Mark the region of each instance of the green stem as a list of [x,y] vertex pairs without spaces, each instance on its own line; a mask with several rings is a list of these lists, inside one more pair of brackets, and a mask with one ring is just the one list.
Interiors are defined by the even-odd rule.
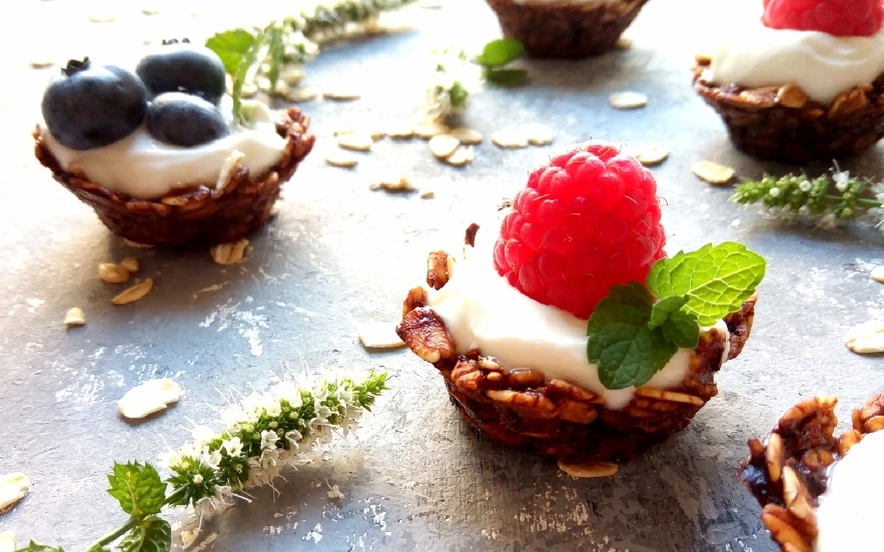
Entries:
[[99,550],[120,538],[127,532],[137,525],[138,519],[131,517],[127,522],[117,529],[109,533],[95,542],[89,549],[90,550],[97,547]]
[[[862,198],[857,198],[855,201],[858,206],[873,208],[882,206],[881,202],[875,200]],[[824,198],[828,201],[835,203],[839,203],[845,200],[842,196],[830,195],[825,195]]]

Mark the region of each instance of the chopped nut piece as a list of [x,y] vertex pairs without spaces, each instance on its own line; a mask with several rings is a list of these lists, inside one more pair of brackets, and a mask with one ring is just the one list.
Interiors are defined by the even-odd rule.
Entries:
[[609,477],[615,475],[618,470],[618,465],[613,463],[601,462],[588,462],[584,463],[576,462],[570,462],[560,459],[558,461],[558,467],[563,471],[569,475],[576,478],[588,478]]
[[243,258],[250,241],[244,238],[234,242],[218,244],[210,248],[210,252],[214,261],[218,264],[225,265],[229,265],[239,263]]
[[374,141],[372,137],[367,133],[350,133],[338,134],[337,141],[340,147],[347,149],[358,151],[369,151]]
[[312,87],[294,87],[296,88],[291,88],[286,92],[284,96],[286,100],[295,103],[301,103],[311,101],[317,97],[319,93],[317,89]]
[[446,162],[454,166],[462,166],[472,162],[474,158],[474,151],[473,146],[458,146],[455,151],[445,158]]
[[483,135],[478,131],[471,129],[462,127],[458,127],[451,130],[449,134],[458,139],[461,144],[468,145],[476,145],[481,143],[483,139]]
[[339,89],[337,90],[328,90],[323,92],[323,97],[327,99],[338,101],[349,101],[361,98],[361,95],[357,90],[351,90]]
[[112,303],[116,305],[125,305],[139,300],[149,293],[153,285],[153,281],[151,278],[147,278],[146,280],[129,288],[112,299]]
[[512,149],[528,147],[528,138],[522,133],[517,130],[509,129],[505,129],[492,134],[491,139],[492,143],[502,148],[514,148]]
[[137,259],[133,257],[126,257],[118,264],[126,270],[131,273],[137,272],[140,267],[139,263]]
[[325,159],[328,164],[333,166],[347,168],[352,168],[358,163],[358,159],[352,155],[342,150],[334,150],[326,153]]
[[358,331],[359,338],[363,346],[368,349],[391,349],[404,347],[405,343],[398,336],[395,331],[395,324],[387,323],[364,323],[359,326]]
[[418,124],[413,127],[413,133],[419,137],[428,140],[436,135],[449,133],[450,128],[446,125],[440,123],[428,122]]
[[111,283],[124,283],[128,281],[130,277],[130,273],[127,269],[120,265],[112,263],[101,263],[98,267],[98,272],[101,279],[106,282]]
[[86,322],[85,315],[82,309],[78,307],[71,307],[66,313],[64,320],[64,324],[69,327],[76,326],[83,326]]
[[884,283],[884,265],[875,268],[871,271],[870,275],[871,279],[879,282]]
[[553,131],[549,126],[541,123],[528,123],[520,126],[518,131],[525,136],[529,144],[538,146],[551,144],[553,140]]
[[166,409],[168,405],[178,401],[181,394],[181,386],[169,378],[147,380],[138,386],[128,390],[118,403],[118,411],[124,418],[139,419],[160,411]]
[[429,139],[429,147],[434,156],[438,158],[446,158],[454,153],[460,144],[459,140],[455,137],[449,134],[438,134]]
[[655,166],[660,164],[667,159],[670,153],[669,150],[658,143],[651,143],[639,147],[635,150],[634,155],[639,162],[645,166]]
[[634,109],[643,107],[647,105],[647,96],[641,93],[628,91],[611,94],[609,97],[609,105],[614,108],[619,109]]
[[777,103],[785,107],[794,108],[802,108],[807,102],[809,98],[805,92],[799,86],[792,84],[787,84],[778,89],[776,99]]
[[862,354],[868,354],[884,352],[884,321],[876,320],[871,320],[855,326],[850,329],[844,338],[844,342],[847,347],[854,352]]
[[415,190],[411,183],[410,179],[407,175],[399,173],[392,173],[390,174],[382,175],[369,185],[371,189],[381,189],[392,192],[410,192]]
[[0,475],[0,512],[19,501],[27,494],[30,487],[30,482],[28,478],[24,473],[17,472]]
[[709,161],[700,161],[692,165],[691,169],[693,173],[701,179],[710,184],[721,185],[729,183],[735,177],[735,172],[733,168],[722,165]]

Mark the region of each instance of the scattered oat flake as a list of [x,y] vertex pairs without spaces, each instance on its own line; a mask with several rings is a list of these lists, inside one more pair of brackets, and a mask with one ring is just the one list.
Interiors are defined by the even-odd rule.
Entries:
[[231,242],[214,245],[210,249],[210,253],[213,259],[217,264],[224,265],[231,265],[241,262],[245,255],[249,244],[249,239],[242,238],[236,242]]
[[735,169],[710,161],[704,161],[695,162],[691,168],[692,172],[701,179],[710,184],[721,185],[729,183],[735,177]]
[[419,137],[428,140],[437,135],[442,134],[447,134],[450,130],[448,126],[440,123],[430,122],[418,123],[413,128],[413,133]]
[[100,263],[98,266],[99,277],[104,281],[110,283],[124,283],[128,281],[130,277],[130,272],[124,267],[118,264],[110,263]]
[[344,493],[341,492],[337,484],[330,487],[330,490],[326,493],[330,499],[341,499],[345,497]]
[[387,125],[385,132],[390,138],[400,140],[413,138],[414,134],[414,129],[411,124],[401,123]]
[[129,288],[112,299],[112,303],[116,305],[125,305],[139,300],[149,293],[151,290],[153,285],[153,281],[151,278],[147,278],[146,280]]
[[25,473],[17,472],[2,475],[0,475],[0,512],[16,503],[27,495],[31,483]]
[[141,243],[131,240],[127,238],[122,238],[125,245],[135,248],[146,249],[154,248],[154,245],[150,244]]
[[151,16],[160,14],[160,10],[157,8],[159,7],[152,6],[148,6],[150,7],[145,7],[140,10],[143,15]]
[[391,349],[403,347],[405,344],[395,332],[395,324],[389,323],[362,323],[358,329],[358,336],[363,346],[368,349]]
[[284,95],[285,99],[291,102],[298,103],[306,102],[314,100],[319,94],[318,90],[312,87],[296,87],[288,90]]
[[44,68],[53,66],[56,63],[52,60],[48,59],[35,59],[30,62],[31,67],[39,69],[40,68]]
[[559,468],[570,476],[577,478],[593,478],[613,476],[618,470],[618,465],[613,463],[601,462],[570,462],[559,459],[558,464]]
[[157,412],[166,409],[168,405],[178,401],[181,394],[181,386],[169,378],[147,380],[142,384],[127,391],[118,403],[119,413],[124,417],[130,419],[140,419]]
[[473,146],[464,146],[462,145],[457,147],[457,148],[452,154],[445,158],[446,162],[454,166],[463,166],[473,161],[474,157],[474,150]]
[[459,140],[461,144],[468,145],[477,145],[481,143],[483,139],[483,135],[478,131],[469,128],[459,127],[450,130],[449,134],[453,136]]
[[374,141],[369,133],[351,133],[338,134],[337,139],[338,145],[343,148],[358,151],[369,151]]
[[243,84],[241,93],[243,98],[248,99],[252,98],[257,95],[258,89],[258,85],[252,82],[245,82]]
[[504,129],[496,132],[492,134],[491,139],[492,143],[502,148],[525,148],[528,144],[528,140],[526,136],[517,130],[509,129]]
[[640,146],[634,150],[634,156],[643,166],[655,166],[660,164],[668,158],[670,151],[658,143],[652,143]]
[[614,108],[619,109],[634,109],[643,107],[647,105],[647,96],[638,92],[627,91],[610,94],[609,98],[609,105]]
[[529,144],[538,146],[551,144],[553,140],[553,132],[550,126],[541,123],[529,123],[519,126],[518,132],[525,136]]
[[104,23],[111,22],[115,20],[115,16],[113,14],[105,13],[95,13],[97,14],[88,15],[87,17],[90,22],[99,23]]
[[422,199],[431,199],[435,197],[435,191],[431,189],[425,189],[420,192],[419,197]]
[[15,543],[15,533],[10,530],[0,532],[0,552],[13,552],[16,550]]
[[432,137],[428,142],[431,152],[438,158],[445,158],[453,154],[460,144],[459,140],[455,137],[449,134],[439,134]]
[[358,159],[354,156],[343,150],[333,150],[325,154],[325,159],[328,164],[333,166],[347,168],[352,168],[358,163]]
[[126,257],[118,264],[122,267],[131,273],[137,272],[140,267],[139,261],[134,257]]
[[72,307],[66,312],[64,320],[64,324],[69,327],[78,326],[83,326],[86,322],[84,311],[79,307]]
[[879,282],[884,283],[884,265],[875,268],[871,271],[870,275],[871,279]]
[[624,34],[620,36],[615,44],[616,49],[625,50],[631,48],[634,42],[633,38]]
[[410,179],[407,175],[399,173],[391,173],[389,174],[382,175],[373,182],[370,186],[371,189],[380,189],[392,192],[410,192],[415,190],[411,183]]
[[334,89],[332,90],[327,90],[323,92],[323,97],[327,99],[339,101],[349,101],[357,99],[361,97],[361,95],[357,90]]
[[854,352],[860,354],[871,354],[884,352],[884,321],[880,320],[871,320],[855,326],[850,329],[844,338],[844,342],[847,347]]

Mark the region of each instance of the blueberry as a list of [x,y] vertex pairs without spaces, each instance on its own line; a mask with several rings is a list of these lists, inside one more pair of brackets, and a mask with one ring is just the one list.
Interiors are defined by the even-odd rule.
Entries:
[[189,147],[208,143],[229,134],[229,125],[215,106],[199,97],[179,92],[168,92],[156,96],[149,106],[147,116],[147,128],[149,133],[158,140],[169,144]]
[[43,95],[41,107],[44,120],[50,133],[63,145],[76,150],[84,150],[106,146],[129,135],[143,122],[147,108],[147,92],[141,80],[130,71],[113,65],[95,65],[87,57],[82,60],[70,60],[62,72],[51,79]]
[[207,48],[194,45],[188,42],[166,41],[157,51],[142,58],[136,68],[136,72],[141,78],[150,93],[154,96],[167,92],[183,92],[195,95],[217,105],[225,90],[226,75],[223,63],[216,53]]

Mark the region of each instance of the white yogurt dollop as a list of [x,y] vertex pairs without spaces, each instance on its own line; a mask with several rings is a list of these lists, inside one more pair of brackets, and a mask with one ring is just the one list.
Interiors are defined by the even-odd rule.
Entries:
[[[212,142],[194,147],[184,147],[164,144],[151,137],[143,125],[126,138],[104,147],[80,151],[68,148],[58,143],[43,124],[39,129],[47,147],[65,170],[79,170],[90,180],[114,192],[123,193],[142,199],[160,198],[173,190],[199,184],[211,187],[215,184],[226,159],[235,151],[243,152],[244,156],[241,162],[255,177],[276,164],[281,159],[286,140],[276,133],[274,113],[264,104],[256,101],[243,101],[244,108],[249,114],[249,127],[245,128],[232,122],[230,134]],[[231,112],[223,101],[220,108],[225,113]]]
[[757,19],[752,23],[731,26],[733,32],[727,33],[708,53],[712,63],[703,75],[704,80],[722,86],[733,83],[746,88],[795,84],[801,87],[811,99],[828,104],[840,93],[858,86],[871,84],[884,70],[884,29],[869,37],[837,37],[817,31],[803,31],[767,28]]
[[[479,347],[483,355],[496,357],[507,369],[532,367],[543,371],[547,377],[565,379],[603,396],[609,409],[620,409],[626,406],[634,395],[635,387],[609,391],[600,382],[596,365],[589,363],[587,356],[586,321],[560,309],[542,304],[524,295],[496,272],[492,260],[491,247],[477,240],[477,249],[469,251],[466,259],[456,263],[449,281],[439,290],[428,290],[428,304],[442,319],[457,344],[459,354]],[[687,374],[692,349],[679,349],[670,361],[646,385],[663,389],[677,387]],[[727,336],[727,326],[721,321],[715,326]]]
[[881,529],[880,501],[884,493],[884,473],[881,468],[884,457],[884,430],[867,435],[833,466],[828,481],[827,489],[820,498],[820,504],[817,511],[819,533],[815,543],[814,552],[879,552],[884,546],[884,536]]

